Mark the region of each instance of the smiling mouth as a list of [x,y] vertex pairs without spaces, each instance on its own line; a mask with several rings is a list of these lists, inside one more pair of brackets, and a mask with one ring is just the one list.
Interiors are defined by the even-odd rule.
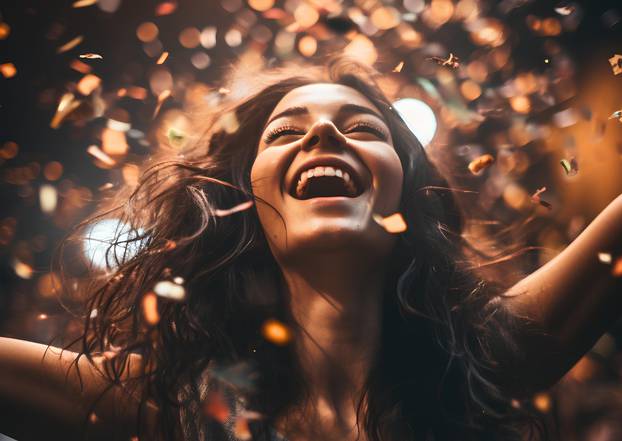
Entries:
[[353,198],[358,197],[362,192],[361,185],[356,182],[348,172],[337,167],[327,166],[319,166],[303,171],[291,189],[290,193],[294,198],[302,200],[324,197],[335,197],[339,196]]

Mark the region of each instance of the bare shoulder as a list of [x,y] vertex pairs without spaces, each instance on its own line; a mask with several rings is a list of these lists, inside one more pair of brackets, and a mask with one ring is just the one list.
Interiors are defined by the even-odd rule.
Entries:
[[[90,360],[74,352],[37,343],[9,338],[0,337],[0,407],[0,432],[24,441],[49,437],[50,432],[67,434],[65,439],[113,439],[129,439],[141,425],[143,431],[152,432],[158,409],[148,404],[141,406],[135,390],[131,393],[116,385],[111,385],[103,373],[103,357],[97,357]],[[129,376],[140,367],[141,359],[139,355],[131,355],[125,375]],[[138,423],[139,410],[142,417],[143,424]]]

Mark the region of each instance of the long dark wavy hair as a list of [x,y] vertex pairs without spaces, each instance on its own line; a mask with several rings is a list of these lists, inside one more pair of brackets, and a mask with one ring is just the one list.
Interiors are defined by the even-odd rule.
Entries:
[[[296,87],[325,81],[355,88],[378,108],[389,127],[404,173],[400,210],[410,228],[400,235],[388,265],[389,275],[384,291],[381,347],[376,364],[369,373],[358,409],[358,420],[370,441],[528,439],[528,429],[537,426],[508,392],[511,381],[505,370],[519,356],[512,332],[518,323],[503,308],[503,284],[484,278],[472,265],[473,249],[463,237],[464,221],[450,187],[374,81],[374,71],[355,62],[337,58],[326,65],[274,69],[248,79],[256,90],[238,98],[238,84],[228,85],[231,92],[200,115],[201,135],[183,150],[155,156],[145,165],[137,187],[123,189],[114,201],[78,228],[76,238],[97,219],[116,218],[132,228],[132,235],[122,230],[111,247],[128,249],[128,242],[136,242],[137,252],[126,259],[111,251],[110,273],[90,280],[81,353],[89,359],[115,349],[104,369],[111,383],[141,391],[142,403],[153,402],[158,406],[161,439],[174,439],[182,430],[179,416],[201,408],[201,382],[207,372],[218,378],[228,366],[237,373],[226,380],[249,408],[264,416],[250,424],[255,439],[266,439],[271,424],[294,404],[304,402],[307,388],[291,346],[274,344],[262,337],[261,326],[268,319],[275,319],[294,330],[298,329],[291,315],[280,269],[268,247],[255,207],[221,218],[216,212],[253,199],[255,205],[265,203],[253,196],[250,174],[261,132],[270,113],[284,95]],[[141,304],[158,281],[183,277],[186,295],[182,302],[158,298],[159,322],[146,322]],[[140,373],[130,378],[122,376],[133,353],[141,355]]]

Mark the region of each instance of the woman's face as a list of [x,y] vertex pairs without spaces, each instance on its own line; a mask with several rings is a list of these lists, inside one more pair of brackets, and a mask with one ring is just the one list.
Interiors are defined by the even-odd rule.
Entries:
[[293,261],[328,252],[347,251],[355,258],[363,258],[376,261],[390,253],[395,239],[372,219],[373,214],[387,216],[399,210],[403,171],[387,125],[377,108],[363,95],[354,89],[343,85],[319,83],[297,88],[286,94],[273,110],[262,133],[251,174],[252,189],[257,199],[257,211],[272,252],[279,261]]

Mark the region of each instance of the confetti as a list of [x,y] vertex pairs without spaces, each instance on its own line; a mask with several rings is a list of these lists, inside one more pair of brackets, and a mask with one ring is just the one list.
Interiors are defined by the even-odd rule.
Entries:
[[622,55],[616,54],[613,57],[609,58],[609,61],[613,71],[614,75],[618,75],[622,73]]
[[74,48],[78,45],[83,41],[83,36],[78,36],[63,45],[58,48],[56,52],[59,54],[66,52]]
[[86,74],[91,72],[92,68],[91,66],[79,60],[72,60],[69,67],[76,71],[81,73]]
[[12,266],[17,276],[23,279],[31,279],[33,275],[34,271],[31,266],[17,259],[15,259]]
[[384,228],[388,233],[395,234],[401,233],[407,230],[407,225],[401,213],[395,213],[387,217],[384,217],[375,213],[373,216],[374,221]]
[[618,119],[621,123],[622,121],[622,110],[618,110],[614,112],[608,117],[609,120],[614,119]]
[[452,53],[450,53],[450,55],[446,59],[439,57],[431,57],[426,60],[437,62],[436,63],[442,66],[446,66],[451,68],[453,69],[457,69],[460,65],[460,59]]
[[612,275],[615,277],[622,277],[622,257],[618,257],[612,267]]
[[203,404],[203,411],[205,415],[214,419],[222,424],[228,419],[230,414],[230,410],[225,399],[223,395],[218,389],[210,391],[207,398]]
[[571,14],[576,10],[575,6],[570,4],[570,5],[561,6],[554,9],[556,13],[563,16],[567,16]]
[[547,190],[546,186],[539,189],[532,195],[531,196],[531,201],[536,204],[539,204],[550,210],[551,208],[552,210],[552,205],[549,203],[541,199],[540,194],[541,194]]
[[231,92],[228,88],[222,87],[220,87],[218,91],[219,94],[226,95],[230,93]]
[[488,167],[494,163],[494,157],[489,154],[485,154],[478,157],[473,160],[468,164],[468,168],[472,174],[477,174]]
[[79,58],[88,59],[103,59],[103,56],[100,55],[95,53],[87,53],[79,55]]
[[96,145],[92,145],[87,148],[87,152],[95,158],[100,161],[106,165],[111,167],[116,165],[116,161],[104,152]]
[[234,433],[236,438],[243,441],[250,440],[252,437],[249,427],[248,422],[244,417],[238,417],[235,422],[234,429]]
[[74,2],[72,6],[74,8],[80,8],[89,6],[93,5],[97,3],[97,0],[79,0],[75,2]]
[[401,72],[404,65],[404,61],[400,61],[398,65],[397,65],[393,68],[392,72]]
[[39,196],[40,206],[43,213],[49,214],[55,211],[57,204],[58,198],[58,194],[56,189],[53,185],[45,184],[40,187],[39,192]]
[[162,105],[171,95],[171,90],[168,89],[163,91],[159,94],[157,103],[156,107],[154,111],[153,118],[155,118],[158,114],[160,110]]
[[611,264],[612,262],[612,256],[610,253],[600,252],[598,254],[598,258],[600,262],[607,264]]
[[157,306],[157,296],[152,292],[147,292],[144,296],[142,300],[142,311],[146,322],[150,325],[156,325],[160,321],[160,317]]
[[170,144],[176,147],[178,147],[182,146],[186,138],[186,134],[179,130],[178,130],[173,127],[170,127],[167,133],[167,138]]
[[216,209],[214,214],[218,217],[224,217],[239,212],[244,211],[250,208],[254,205],[254,201],[250,200],[249,200],[233,207],[229,209]]
[[567,176],[573,176],[577,174],[578,170],[578,164],[575,158],[574,157],[569,160],[563,159],[560,162]]
[[74,110],[80,105],[80,101],[76,100],[74,95],[71,93],[65,93],[61,98],[57,107],[57,110],[49,126],[54,129],[58,128],[65,118]]
[[533,401],[534,407],[543,413],[547,413],[551,407],[551,399],[549,395],[545,393],[539,393],[534,396]]
[[177,3],[173,1],[164,1],[157,5],[155,12],[156,17],[157,16],[163,16],[172,14],[177,8]]
[[93,74],[87,74],[81,79],[76,87],[79,93],[85,96],[88,96],[96,89],[101,85],[101,79]]
[[270,319],[265,321],[261,328],[261,332],[265,339],[277,345],[285,345],[291,340],[292,336],[290,331],[288,327],[279,321],[274,319]]
[[14,77],[17,73],[17,70],[14,64],[12,63],[3,63],[5,64],[0,64],[0,72],[6,79]]
[[162,53],[156,62],[156,64],[161,65],[166,61],[169,55],[169,52],[165,51],[166,52],[162,52]]
[[48,315],[44,313],[42,313],[37,316],[38,321],[39,320],[46,320],[48,317]]
[[159,296],[168,299],[178,301],[184,300],[186,293],[184,287],[179,284],[168,281],[161,281],[156,284],[154,288],[154,292]]

